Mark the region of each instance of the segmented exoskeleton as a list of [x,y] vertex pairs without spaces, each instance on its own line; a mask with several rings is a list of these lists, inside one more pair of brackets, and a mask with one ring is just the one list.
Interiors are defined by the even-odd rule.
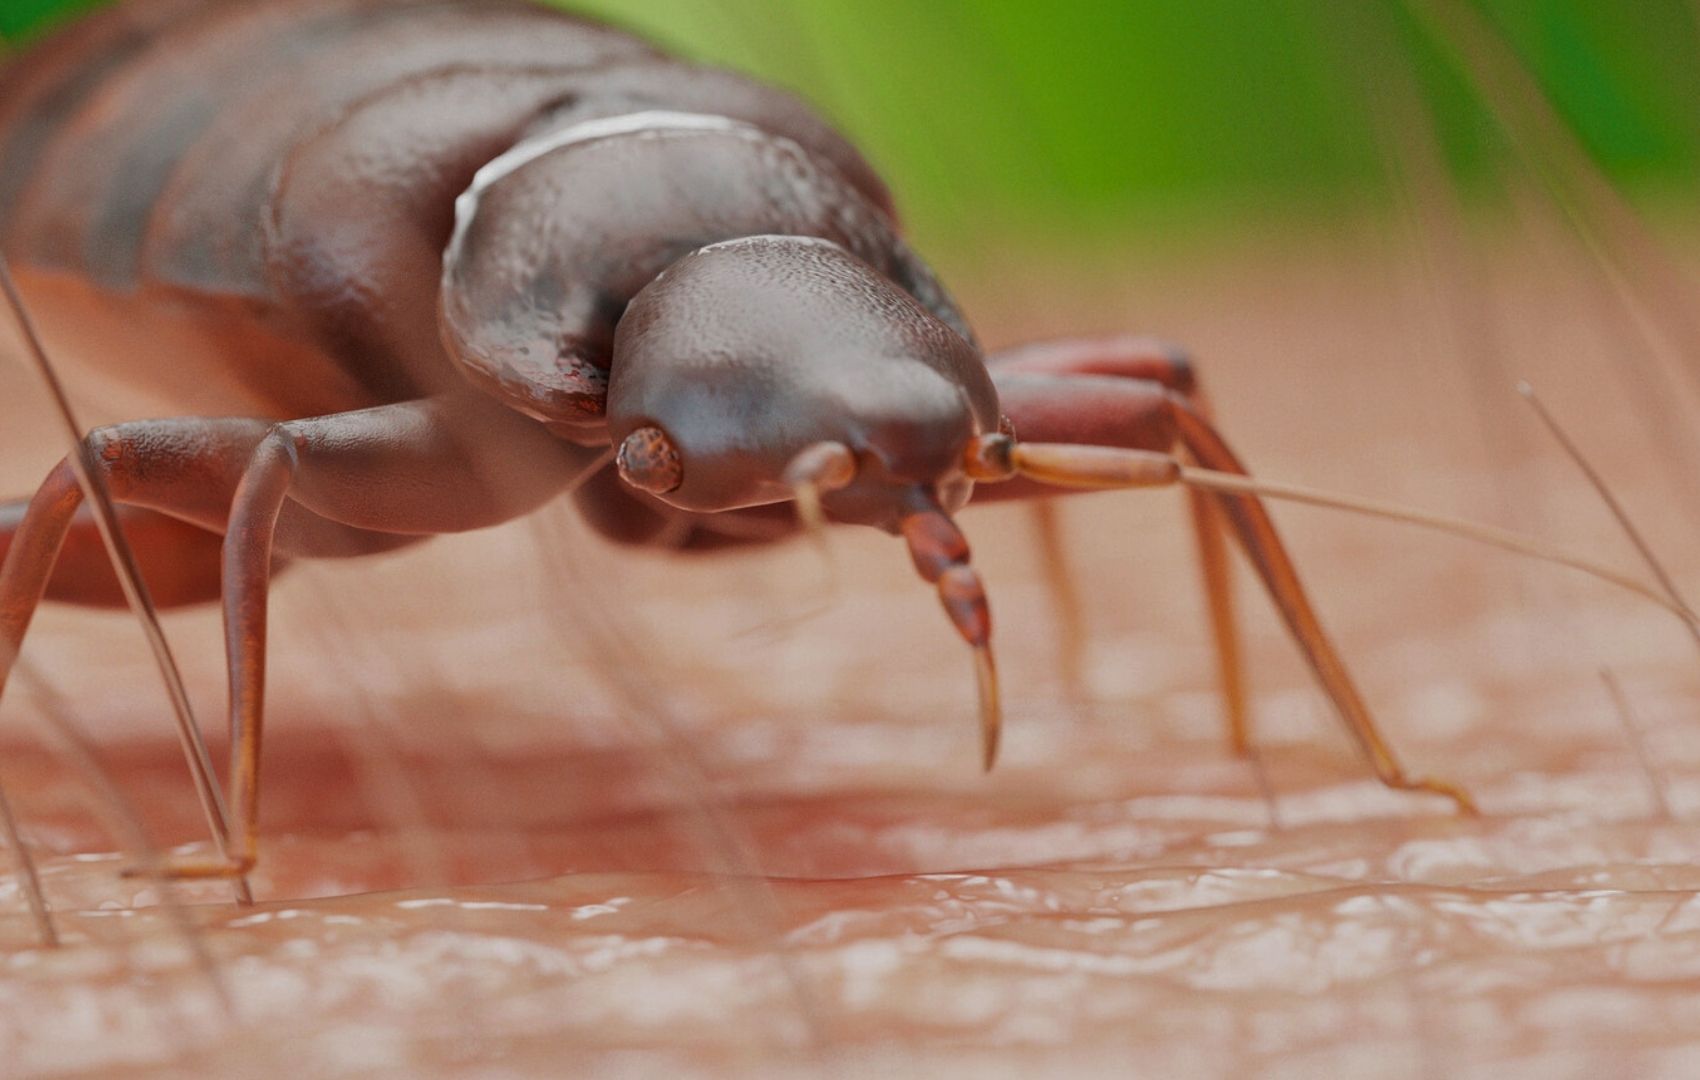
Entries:
[[[887,189],[849,142],[793,97],[733,74],[668,58],[634,36],[515,0],[137,0],[104,10],[42,42],[0,74],[0,241],[49,340],[184,417],[103,428],[88,438],[160,605],[223,599],[231,686],[236,827],[228,859],[180,861],[178,875],[242,873],[254,860],[267,590],[283,559],[367,554],[519,517],[568,489],[595,527],[618,540],[695,550],[785,535],[804,518],[868,524],[900,534],[979,659],[988,765],[998,723],[986,599],[951,516],[975,493],[1030,497],[1052,485],[1133,486],[1175,482],[1175,448],[1213,469],[1243,471],[1214,429],[1183,354],[1145,339],[1071,340],[984,356],[952,301],[902,239]],[[1255,498],[1192,496],[1235,743],[1247,735],[1220,526],[1241,542],[1335,704],[1384,781],[1464,797],[1444,784],[1407,779],[1379,737]],[[0,681],[40,599],[115,601],[70,468],[61,465],[28,503],[0,508]]]

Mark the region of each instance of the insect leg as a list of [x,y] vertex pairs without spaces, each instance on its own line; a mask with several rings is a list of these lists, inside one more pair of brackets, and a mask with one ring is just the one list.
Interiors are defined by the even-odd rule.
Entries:
[[[1157,384],[1099,376],[1064,377],[1012,374],[998,379],[1000,398],[1027,446],[1041,449],[1049,482],[1084,482],[1097,469],[1096,487],[1173,483],[1179,476],[1178,462],[1164,476],[1148,473],[1117,480],[1114,456],[1093,453],[1104,447],[1164,451],[1179,446],[1209,469],[1246,475],[1245,468],[1218,433],[1181,394]],[[1302,652],[1361,751],[1383,783],[1397,789],[1430,791],[1453,799],[1463,809],[1474,810],[1468,796],[1449,782],[1408,777],[1378,730],[1344,664],[1323,629],[1266,510],[1255,496],[1221,495],[1219,505]],[[1034,493],[1032,479],[991,486],[987,494],[996,497]]]
[[[167,420],[125,424],[89,435],[92,456],[117,502],[167,513],[205,529],[222,531],[226,509],[244,461],[268,428],[266,422],[255,420]],[[4,532],[8,547],[0,571],[0,693],[38,604],[48,593],[61,552],[74,532],[84,497],[68,461],[56,466],[21,515],[9,507]],[[190,576],[205,579],[203,567]]]
[[293,555],[350,556],[397,548],[427,535],[481,528],[522,515],[571,485],[581,470],[599,461],[597,452],[558,441],[540,426],[494,402],[468,394],[410,402],[274,425],[255,446],[231,502],[223,549],[223,597],[232,733],[232,833],[229,860],[189,857],[166,862],[167,876],[192,878],[244,874],[257,859],[260,761],[264,723],[268,594],[276,548]]
[[[242,453],[266,424],[258,421],[196,421],[154,421],[98,431],[86,439],[86,459],[115,502],[156,500],[162,505],[216,529],[223,514],[207,501],[207,493],[217,489],[217,448],[234,445]],[[4,529],[7,550],[0,566],[0,695],[4,689],[37,606],[49,590],[59,556],[75,526],[84,493],[69,458],[54,469],[20,516],[10,510]],[[215,823],[215,843],[226,842],[221,801],[215,788],[209,793],[211,770],[199,741],[185,746],[202,798],[221,808]],[[193,598],[210,575],[204,567],[188,573],[188,593],[169,596],[174,602]],[[246,897],[245,884],[238,891]]]
[[[254,419],[174,419],[130,423],[97,431],[87,438],[92,457],[116,503],[154,513],[135,516],[162,544],[176,537],[188,538],[191,546],[172,555],[198,561],[184,574],[185,588],[171,587],[162,594],[179,603],[203,598],[219,574],[217,554],[206,560],[208,544],[202,534],[225,532],[231,505],[249,461],[272,427],[269,421]],[[68,462],[62,462],[49,476],[22,514],[6,520],[7,551],[0,567],[0,694],[4,687],[38,604],[47,594],[68,537],[75,538],[83,493]],[[235,860],[213,860],[198,876],[236,874]],[[154,518],[168,514],[178,524],[164,528]]]
[[[164,609],[214,601],[219,597],[219,535],[158,512],[132,507],[119,507],[119,520],[141,567],[156,605]],[[127,604],[88,508],[82,506],[74,517],[46,589],[45,599],[89,607],[123,609]],[[29,503],[25,500],[0,504],[0,564],[21,526]]]
[[245,875],[254,865],[258,852],[258,809],[260,748],[263,733],[267,613],[274,536],[295,465],[294,449],[288,438],[275,430],[254,449],[248,468],[234,493],[222,549],[223,608],[230,697],[232,834],[225,859],[190,857],[167,860],[164,871],[167,876],[181,878]]
[[[87,438],[88,458],[115,502],[139,505],[175,515],[209,529],[222,529],[225,505],[242,462],[269,425],[258,420],[167,420],[135,423],[97,431]],[[49,590],[60,554],[74,530],[84,494],[68,458],[54,469],[21,515],[7,522],[8,551],[0,568],[0,694],[4,688],[37,606]],[[207,578],[216,578],[216,562],[210,571],[203,565],[189,574],[190,594],[203,593]]]
[[1087,699],[1085,662],[1086,640],[1083,593],[1066,538],[1061,512],[1052,498],[1040,498],[1030,503],[1040,557],[1056,610],[1060,635],[1057,645],[1064,688],[1079,702]]
[[[1148,337],[1120,335],[1100,338],[1071,338],[1030,343],[1004,350],[988,359],[995,377],[1017,374],[1063,376],[1099,375],[1155,383],[1185,396],[1202,416],[1210,417],[1210,407],[1185,349]],[[1209,495],[1189,488],[1187,495],[1217,660],[1219,682],[1227,716],[1230,748],[1240,756],[1250,751],[1250,715],[1245,692],[1243,662],[1224,522],[1218,505]],[[1061,523],[1043,500],[1035,504],[1053,584],[1066,619],[1078,620],[1078,592],[1056,537]],[[1076,643],[1067,650],[1078,653],[1085,636],[1076,627],[1071,635]],[[1081,659],[1077,655],[1065,662],[1078,671]],[[1018,424],[1017,435],[1026,437]]]

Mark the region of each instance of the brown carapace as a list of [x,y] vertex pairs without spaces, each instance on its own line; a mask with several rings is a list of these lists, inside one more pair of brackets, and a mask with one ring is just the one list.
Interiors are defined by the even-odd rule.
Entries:
[[[703,551],[774,535],[774,506],[795,499],[805,519],[871,525],[899,535],[977,659],[988,767],[1000,723],[988,601],[953,517],[972,498],[1034,497],[1065,487],[1133,487],[1176,482],[1177,454],[1214,470],[1244,471],[1215,429],[1184,355],[1145,339],[1073,340],[984,354],[945,290],[903,241],[887,190],[853,147],[795,98],[733,74],[669,59],[638,38],[518,0],[138,0],[105,9],[45,40],[0,73],[0,244],[53,348],[88,358],[108,377],[173,402],[183,416],[98,429],[86,440],[161,607],[223,599],[234,755],[228,856],[174,863],[175,875],[241,875],[254,861],[269,578],[289,560],[366,554],[518,518],[568,490],[594,527],[619,541]],[[1409,778],[1382,741],[1256,497],[1190,493],[1234,748],[1249,740],[1223,538],[1238,541],[1365,755],[1384,783],[1467,799],[1450,785]],[[30,502],[0,507],[0,686],[41,599],[100,604],[118,601],[70,465],[55,470]]]

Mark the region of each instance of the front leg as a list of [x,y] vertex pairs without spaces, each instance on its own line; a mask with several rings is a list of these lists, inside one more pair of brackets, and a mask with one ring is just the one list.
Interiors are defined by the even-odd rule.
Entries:
[[[1103,446],[1167,452],[1178,448],[1207,469],[1245,474],[1246,470],[1224,440],[1184,392],[1151,381],[1103,375],[1034,374],[994,368],[1002,406],[1021,442]],[[1383,783],[1396,789],[1431,791],[1448,797],[1469,813],[1474,809],[1467,795],[1449,782],[1408,777],[1378,729],[1353,680],[1316,615],[1294,567],[1262,502],[1251,496],[1213,497],[1351,736]],[[1032,480],[1017,480],[983,489],[988,497],[1031,496],[1044,489]]]

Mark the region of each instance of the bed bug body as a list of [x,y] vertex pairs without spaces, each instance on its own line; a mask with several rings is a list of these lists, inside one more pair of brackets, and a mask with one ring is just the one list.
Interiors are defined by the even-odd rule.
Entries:
[[[985,357],[953,301],[903,240],[887,189],[851,144],[794,97],[730,73],[671,60],[636,38],[529,3],[462,0],[133,0],[50,37],[0,78],[0,243],[52,340],[112,380],[140,387],[185,418],[118,425],[89,437],[146,565],[171,570],[154,588],[165,605],[224,598],[242,835],[229,862],[178,865],[181,874],[240,872],[252,862],[264,677],[265,599],[274,562],[369,553],[516,518],[571,488],[587,519],[613,538],[699,549],[784,535],[796,527],[788,501],[899,534],[981,662],[989,763],[996,718],[986,601],[951,518],[981,482],[1029,477],[989,490],[1032,495],[1035,480],[1104,487],[1173,482],[1167,463],[1128,454],[1183,447],[1211,467],[1240,469],[1209,423],[1185,357],[1141,339],[1060,342]],[[1381,743],[1254,498],[1194,501],[1237,741],[1246,735],[1218,526],[1233,528],[1378,773],[1395,786],[1446,787],[1407,779]],[[41,597],[98,602],[75,486],[62,466],[29,503],[0,511],[0,645],[17,646]]]

